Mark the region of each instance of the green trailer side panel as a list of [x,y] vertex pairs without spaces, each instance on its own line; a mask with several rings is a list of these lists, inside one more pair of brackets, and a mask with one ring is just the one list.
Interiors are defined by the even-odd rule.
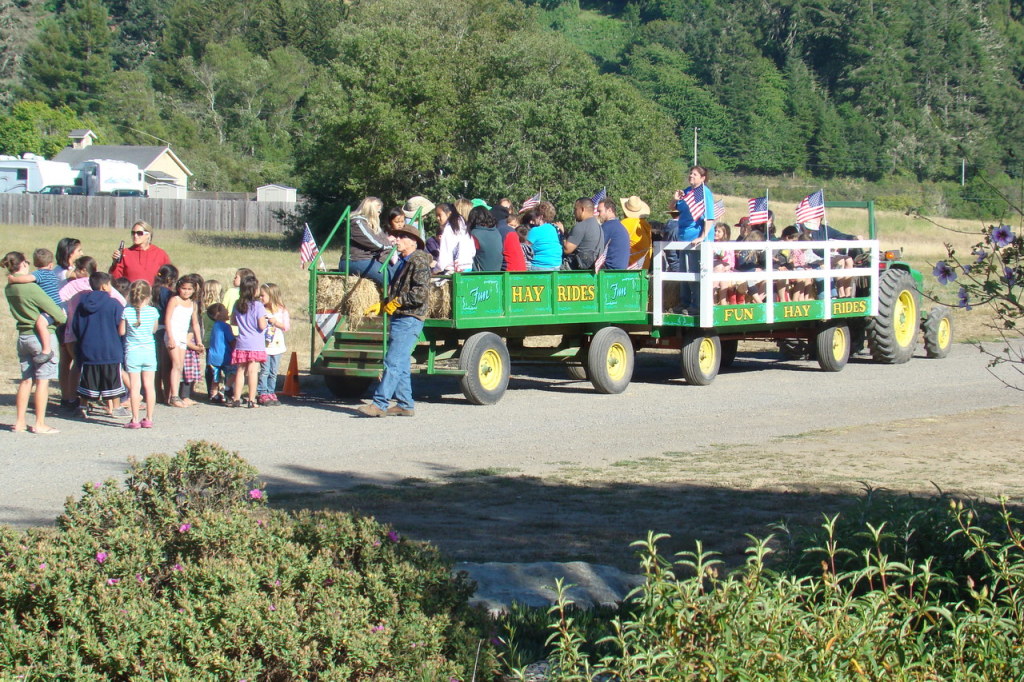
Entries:
[[648,273],[636,271],[615,271],[595,273],[587,271],[553,271],[547,272],[461,273],[452,276],[452,319],[456,328],[467,329],[495,326],[517,326],[558,323],[646,323],[648,319]]
[[766,306],[762,304],[744,304],[742,305],[719,305],[714,307],[714,327],[764,323],[766,319]]
[[819,300],[809,300],[805,301],[776,303],[774,305],[774,317],[776,321],[782,322],[808,320],[819,320],[823,318],[824,302]]
[[831,318],[837,318],[863,317],[868,315],[871,307],[870,298],[864,297],[860,298],[841,299],[833,301],[832,305]]

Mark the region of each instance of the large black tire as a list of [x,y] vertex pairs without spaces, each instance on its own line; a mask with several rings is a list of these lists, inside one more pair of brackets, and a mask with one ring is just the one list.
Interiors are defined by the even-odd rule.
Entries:
[[867,339],[872,356],[876,361],[891,364],[905,363],[911,359],[917,344],[918,334],[918,296],[913,278],[907,271],[900,269],[889,269],[882,274],[879,281],[878,312],[875,317],[868,318],[866,329]]
[[587,381],[588,379],[586,367],[585,365],[577,364],[570,364],[565,366],[568,374],[571,379],[579,381]]
[[823,371],[834,372],[841,371],[846,365],[850,356],[851,344],[850,346],[851,336],[849,328],[845,323],[834,323],[820,329],[816,337],[816,353],[819,366]]
[[810,344],[806,338],[785,338],[777,340],[777,345],[781,354],[786,360],[799,361],[810,359],[813,354]]
[[491,332],[480,332],[465,340],[459,358],[459,367],[466,372],[461,379],[461,387],[464,394],[471,403],[479,405],[495,404],[500,400],[507,388],[510,372],[510,357],[506,346],[502,338]]
[[945,358],[949,353],[953,340],[953,324],[949,308],[942,306],[936,306],[931,309],[928,316],[922,324],[924,335],[924,341],[927,357],[932,358]]
[[598,392],[608,394],[617,394],[622,392],[629,386],[634,368],[634,348],[628,333],[617,327],[604,327],[595,333],[589,345],[586,358],[586,374]]
[[720,368],[726,368],[731,367],[735,360],[738,349],[738,339],[720,339],[721,355]]
[[721,365],[722,355],[721,343],[718,335],[705,333],[701,331],[687,331],[684,336],[681,352],[681,365],[683,376],[690,385],[704,386],[710,384],[717,375]]
[[373,378],[365,377],[346,376],[336,375],[324,375],[325,386],[335,399],[346,400],[353,400],[362,397],[373,382]]

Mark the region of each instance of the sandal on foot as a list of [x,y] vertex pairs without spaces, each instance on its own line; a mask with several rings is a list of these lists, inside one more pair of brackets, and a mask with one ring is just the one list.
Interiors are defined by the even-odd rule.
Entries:
[[57,429],[52,427],[47,426],[41,427],[30,427],[30,431],[35,434],[44,435],[57,434],[61,432]]
[[177,396],[172,396],[168,402],[168,406],[179,408],[184,408],[187,406],[181,398]]

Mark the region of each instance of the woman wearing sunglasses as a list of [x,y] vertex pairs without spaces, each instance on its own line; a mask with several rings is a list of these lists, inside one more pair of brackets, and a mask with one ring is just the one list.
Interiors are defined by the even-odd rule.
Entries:
[[144,221],[138,221],[132,227],[130,232],[132,245],[126,249],[118,248],[112,253],[112,261],[109,271],[113,278],[124,277],[133,282],[142,279],[152,284],[160,267],[171,262],[166,252],[159,247],[152,244],[152,227]]

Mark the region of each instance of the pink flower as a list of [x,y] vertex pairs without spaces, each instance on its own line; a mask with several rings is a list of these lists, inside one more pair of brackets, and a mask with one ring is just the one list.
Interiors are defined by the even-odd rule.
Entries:
[[112,586],[118,584],[120,581],[120,579],[114,578],[108,578],[106,582],[108,586]]
[[262,519],[258,519],[256,522],[258,527],[262,527],[266,525],[266,521]]
[[192,525],[190,523],[186,523],[179,526],[178,531],[180,533],[185,533],[187,532],[191,529]]
[[172,566],[172,570],[175,571],[183,571],[183,567],[179,564],[178,565],[177,563]]
[[274,604],[270,604],[269,609],[271,611],[276,611],[276,607]]
[[377,547],[381,546],[381,542],[379,540],[375,540],[372,544],[373,547]]
[[98,551],[95,556],[96,561],[101,564],[105,562],[109,555],[103,551]]
[[139,583],[143,583],[145,580],[142,574],[140,573],[135,575],[135,578]]
[[39,570],[46,570],[47,568],[47,563],[44,562],[39,564]]
[[371,629],[373,633],[381,632],[385,630],[385,626],[381,624],[380,624],[373,626]]
[[259,500],[263,498],[263,491],[257,488],[258,489],[253,489],[249,491],[249,498],[255,500]]

